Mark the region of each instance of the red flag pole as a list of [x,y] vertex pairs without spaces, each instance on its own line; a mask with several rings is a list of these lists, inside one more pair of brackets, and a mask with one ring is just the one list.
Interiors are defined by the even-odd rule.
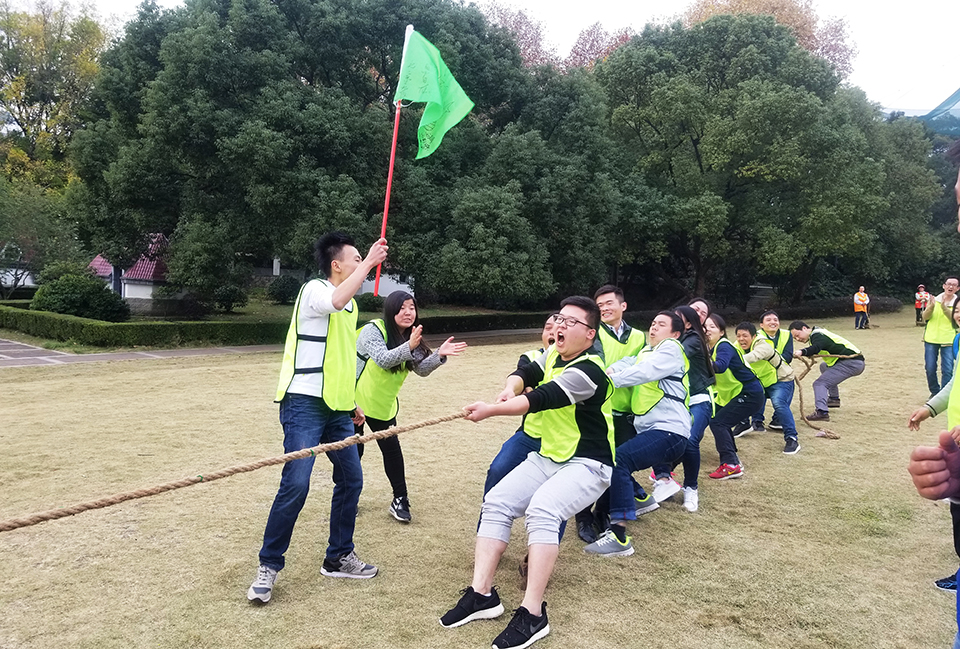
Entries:
[[[397,101],[396,106],[395,121],[387,183],[383,218],[380,237],[385,239],[391,191],[398,134],[401,103]],[[375,297],[379,295],[379,285],[382,264],[377,266],[376,272],[374,292]]]

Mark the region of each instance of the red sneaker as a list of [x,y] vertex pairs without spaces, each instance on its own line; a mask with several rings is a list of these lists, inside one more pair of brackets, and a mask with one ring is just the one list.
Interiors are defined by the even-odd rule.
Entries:
[[722,464],[712,473],[708,475],[711,479],[724,480],[734,478],[740,478],[743,474],[742,466],[740,464],[736,465]]

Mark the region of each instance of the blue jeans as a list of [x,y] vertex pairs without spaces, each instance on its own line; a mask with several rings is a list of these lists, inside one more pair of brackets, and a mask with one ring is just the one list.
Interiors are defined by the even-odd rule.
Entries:
[[[795,419],[792,414],[791,405],[795,390],[795,382],[791,381],[776,382],[765,389],[765,395],[771,402],[774,412],[771,421],[776,422],[783,426],[783,434],[785,439],[792,438],[796,439],[798,435],[796,430]],[[763,424],[764,419],[764,406],[753,416],[752,421]]]
[[541,445],[541,440],[528,435],[522,430],[518,430],[507,440],[503,444],[497,455],[493,460],[488,470],[483,493],[485,495],[510,472],[526,459],[527,455],[531,452],[539,452]]
[[[288,393],[280,403],[280,419],[284,432],[284,451],[288,453],[321,444],[340,441],[354,434],[354,427],[348,412],[330,410],[321,398]],[[260,563],[276,570],[284,568],[284,553],[288,549],[294,526],[308,494],[315,457],[310,457],[286,463],[283,469],[279,488],[267,521],[262,548],[259,555]],[[354,551],[353,537],[357,514],[357,507],[363,481],[360,461],[356,445],[325,454],[333,465],[333,488],[330,518],[330,534],[326,554],[327,558],[334,559]]]
[[[700,445],[713,411],[713,407],[711,401],[707,401],[689,405],[692,418],[691,434],[685,446],[681,460],[684,473],[683,486],[698,489],[698,475],[701,463],[700,452]],[[654,466],[654,471],[657,478],[667,477],[676,463],[671,464],[659,464]]]
[[[954,354],[952,345],[942,346],[937,344],[925,342],[925,367],[930,394],[934,395],[940,391],[950,380],[953,374],[954,360]],[[938,384],[937,375],[937,370],[938,354],[940,358],[941,380]]]
[[610,516],[612,521],[636,520],[636,508],[631,473],[651,467],[657,464],[672,464],[681,457],[686,446],[687,439],[680,435],[659,430],[648,430],[637,435],[616,449],[616,461],[610,488]]
[[859,329],[866,327],[867,319],[867,314],[864,312],[859,312],[859,311],[855,313],[855,328]]

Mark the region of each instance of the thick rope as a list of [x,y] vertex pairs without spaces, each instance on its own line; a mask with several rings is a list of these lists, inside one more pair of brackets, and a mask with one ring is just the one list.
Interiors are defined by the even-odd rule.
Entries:
[[263,468],[338,450],[360,443],[364,443],[397,435],[406,432],[463,418],[466,413],[458,413],[399,427],[394,426],[382,431],[371,432],[362,436],[355,435],[338,442],[326,444],[215,471],[163,484],[119,494],[54,510],[36,513],[23,517],[0,521],[0,532],[8,531],[78,514],[85,511],[107,507],[131,500],[146,497],[181,488]]
[[[795,376],[795,381],[798,391],[800,406],[800,415],[803,422],[809,427],[817,431],[816,436],[831,439],[840,439],[840,436],[834,431],[815,425],[807,420],[801,381],[812,369],[816,363],[815,359],[808,357],[800,357],[806,368],[799,376]],[[854,358],[859,355],[818,355],[818,358],[832,358],[845,359]]]

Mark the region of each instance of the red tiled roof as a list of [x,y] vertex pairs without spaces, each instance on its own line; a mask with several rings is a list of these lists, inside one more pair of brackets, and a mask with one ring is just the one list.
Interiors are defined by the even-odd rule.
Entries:
[[[154,234],[147,254],[140,257],[137,262],[123,273],[122,277],[132,280],[159,282],[165,281],[167,270],[167,266],[162,258],[169,240],[161,234]],[[112,273],[112,268],[108,261],[99,254],[90,264],[98,276],[107,277]]]
[[97,276],[105,278],[109,277],[112,273],[112,266],[102,255],[98,255],[90,262],[89,267],[92,268]]

